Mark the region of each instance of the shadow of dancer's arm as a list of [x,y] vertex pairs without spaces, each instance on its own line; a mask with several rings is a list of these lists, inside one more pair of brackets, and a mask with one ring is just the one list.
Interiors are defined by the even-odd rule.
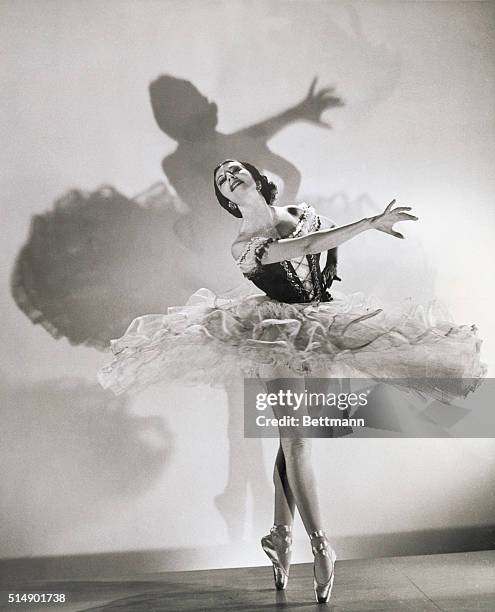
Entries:
[[301,174],[296,166],[286,159],[274,153],[267,147],[263,157],[258,157],[256,161],[264,170],[272,173],[279,177],[283,182],[283,195],[279,200],[288,204],[293,204],[296,200],[301,180]]
[[329,129],[331,125],[321,119],[321,115],[330,108],[343,106],[343,102],[340,97],[334,96],[334,87],[327,87],[315,92],[317,77],[315,77],[310,86],[308,93],[301,102],[283,112],[251,126],[243,129],[233,134],[234,136],[260,139],[266,142],[282,129],[296,121],[307,121],[319,126]]

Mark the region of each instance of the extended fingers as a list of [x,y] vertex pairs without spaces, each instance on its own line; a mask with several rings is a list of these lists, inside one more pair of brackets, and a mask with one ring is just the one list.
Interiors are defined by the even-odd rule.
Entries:
[[308,95],[308,97],[313,97],[316,85],[318,78],[319,77],[315,76],[312,81],[310,87]]
[[384,212],[393,214],[397,213],[398,220],[419,220],[416,216],[405,211],[410,211],[413,209],[409,206],[399,206],[393,209],[393,205],[396,201],[395,199],[391,201]]
[[325,96],[317,99],[322,104],[327,108],[340,106],[344,106],[345,104],[343,100],[341,98],[333,96]]
[[317,95],[321,96],[322,95],[326,95],[330,94],[335,91],[335,86],[329,86],[331,87],[327,87],[320,89],[317,93]]
[[418,217],[409,213],[395,209],[391,212],[394,213],[398,213],[397,215],[397,219],[398,221],[407,220],[418,220]]
[[341,99],[340,96],[337,95],[335,91],[335,87],[329,87],[331,88],[326,88],[319,90],[316,94],[316,96],[322,99],[338,100]]
[[385,210],[385,213],[390,212],[392,208],[396,201],[394,198],[387,206]]
[[322,127],[326,129],[332,129],[332,125],[330,123],[320,120],[316,122],[318,126]]

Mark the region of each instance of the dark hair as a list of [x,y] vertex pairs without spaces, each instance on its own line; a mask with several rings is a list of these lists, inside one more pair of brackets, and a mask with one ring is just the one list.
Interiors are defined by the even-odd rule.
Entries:
[[[277,194],[277,186],[264,175],[254,166],[248,162],[240,161],[240,162],[252,176],[256,183],[261,183],[260,193],[263,197],[268,205],[272,205]],[[236,161],[228,159],[217,165],[213,172],[214,184],[214,188],[217,199],[221,206],[231,214],[238,218],[242,218],[242,215],[238,207],[232,208],[229,207],[229,199],[224,196],[220,191],[216,182],[216,173],[221,166],[227,162]]]

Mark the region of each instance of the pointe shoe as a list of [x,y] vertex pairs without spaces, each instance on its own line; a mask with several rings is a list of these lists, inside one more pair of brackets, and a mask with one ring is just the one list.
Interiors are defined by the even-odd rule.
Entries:
[[315,566],[313,568],[313,585],[316,599],[318,603],[327,603],[330,599],[332,589],[334,580],[336,555],[335,551],[330,546],[325,532],[321,530],[317,530],[310,534],[310,538],[312,549],[314,555],[320,554],[327,557],[331,562],[331,573],[329,579],[323,583],[318,582],[316,577]]
[[283,553],[286,554],[290,553],[292,546],[291,525],[274,525],[270,530],[270,534],[261,539],[262,548],[269,558],[273,565],[273,570],[275,586],[277,590],[284,590],[287,586],[289,574],[289,568],[286,569],[282,563],[279,555]]

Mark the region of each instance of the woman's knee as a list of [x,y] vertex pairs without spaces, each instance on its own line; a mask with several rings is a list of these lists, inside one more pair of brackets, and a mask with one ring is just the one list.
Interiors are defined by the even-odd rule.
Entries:
[[311,439],[303,437],[292,437],[288,438],[281,438],[281,444],[286,460],[293,459],[297,459],[304,456],[309,455],[311,451]]

